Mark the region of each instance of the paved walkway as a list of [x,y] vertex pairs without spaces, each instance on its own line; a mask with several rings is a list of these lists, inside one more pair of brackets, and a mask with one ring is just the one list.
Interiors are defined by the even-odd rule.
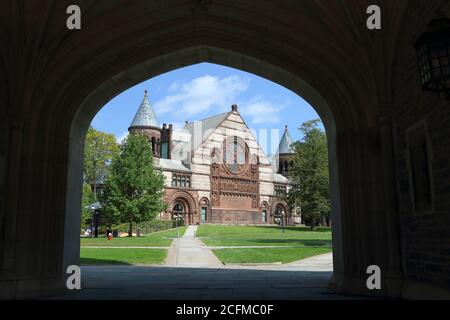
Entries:
[[255,268],[217,268],[150,266],[87,266],[81,268],[82,282],[82,291],[69,291],[63,297],[54,297],[55,299],[100,300],[120,299],[169,300],[175,299],[188,300],[198,299],[217,300],[227,299],[242,300],[313,299],[345,299],[349,297],[333,294],[328,288],[328,283],[331,276],[331,271],[285,271],[261,267]]
[[203,242],[195,237],[198,226],[188,226],[184,234],[181,238],[174,240],[169,250],[165,264],[167,266],[190,267],[200,267],[219,268],[223,266],[219,259],[215,256],[211,249],[206,246]]
[[291,263],[278,265],[223,265],[208,247],[200,240],[194,237],[198,226],[189,226],[184,234],[179,240],[175,239],[169,249],[168,256],[164,266],[90,266],[82,267],[82,290],[76,292],[70,291],[64,296],[54,298],[59,299],[79,299],[83,300],[100,299],[104,300],[113,299],[150,299],[164,300],[179,299],[186,300],[201,299],[218,300],[225,299],[246,300],[251,299],[266,300],[289,299],[348,299],[349,297],[332,293],[328,288],[328,283],[333,269],[331,253],[305,259]]

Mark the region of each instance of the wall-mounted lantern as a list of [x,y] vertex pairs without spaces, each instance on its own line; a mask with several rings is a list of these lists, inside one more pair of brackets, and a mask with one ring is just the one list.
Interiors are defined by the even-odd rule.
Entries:
[[428,30],[422,35],[418,39],[414,44],[417,52],[419,74],[423,90],[435,92],[440,96],[442,92],[446,96],[447,100],[450,100],[450,19],[444,18],[440,18],[430,22],[428,26]]

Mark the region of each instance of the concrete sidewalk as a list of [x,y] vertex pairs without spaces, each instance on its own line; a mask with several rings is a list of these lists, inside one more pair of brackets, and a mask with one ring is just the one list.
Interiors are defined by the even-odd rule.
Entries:
[[199,267],[220,268],[224,266],[214,254],[211,249],[206,246],[203,242],[195,237],[198,226],[188,226],[183,236],[178,239],[174,239],[171,247],[169,248],[165,264],[165,266],[194,267]]
[[65,296],[53,297],[55,299],[80,299],[84,300],[101,299],[156,299],[160,300],[183,299],[211,299],[215,300],[230,299],[257,299],[266,300],[289,299],[358,299],[362,297],[351,297],[335,294],[328,289],[328,284],[333,268],[332,257],[331,253],[320,255],[286,264],[276,265],[255,265],[251,266],[233,265],[223,265],[209,248],[200,240],[195,237],[197,226],[189,226],[184,234],[179,240],[175,239],[169,250],[165,265],[161,266],[96,266],[82,267],[82,291],[68,292]]

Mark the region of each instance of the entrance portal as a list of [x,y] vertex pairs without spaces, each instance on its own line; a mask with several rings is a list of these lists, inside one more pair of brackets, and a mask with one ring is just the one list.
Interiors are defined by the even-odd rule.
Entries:
[[176,200],[172,208],[172,218],[174,221],[178,221],[178,225],[181,222],[190,225],[194,223],[193,218],[192,212],[188,209],[188,205],[185,204],[183,200],[179,199],[181,200]]

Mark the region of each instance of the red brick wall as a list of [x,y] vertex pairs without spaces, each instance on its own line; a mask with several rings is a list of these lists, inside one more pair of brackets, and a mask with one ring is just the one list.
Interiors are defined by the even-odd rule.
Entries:
[[212,218],[211,223],[234,224],[262,224],[262,216],[259,211],[246,211],[240,210],[236,211],[232,210],[226,210],[216,209],[212,208]]

